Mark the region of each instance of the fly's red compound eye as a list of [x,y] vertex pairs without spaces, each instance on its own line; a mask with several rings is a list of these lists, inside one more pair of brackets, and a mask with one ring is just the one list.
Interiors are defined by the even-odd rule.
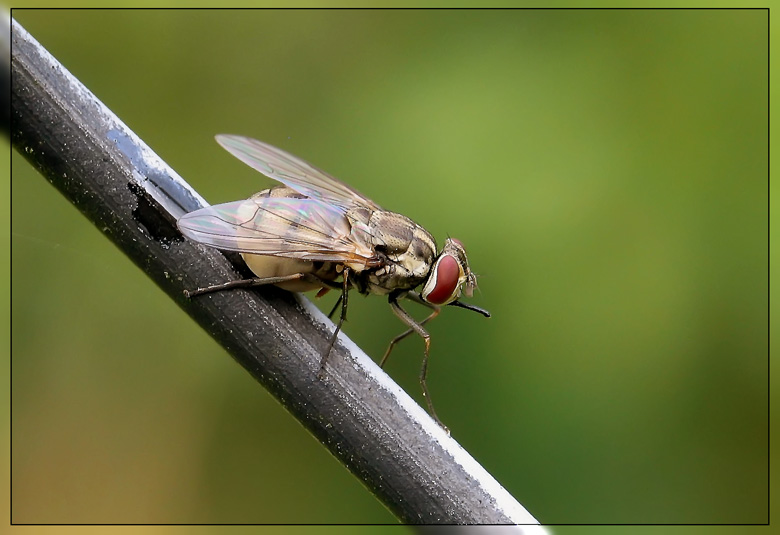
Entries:
[[460,276],[460,269],[457,261],[452,255],[442,255],[435,264],[435,270],[423,291],[423,296],[428,302],[439,305],[447,303],[453,298],[456,291]]

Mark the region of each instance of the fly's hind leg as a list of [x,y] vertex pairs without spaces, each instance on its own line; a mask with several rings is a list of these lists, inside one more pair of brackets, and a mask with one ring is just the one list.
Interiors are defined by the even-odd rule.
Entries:
[[305,273],[298,273],[290,275],[274,277],[259,278],[241,279],[196,289],[191,291],[185,289],[184,292],[185,297],[190,298],[200,295],[234,289],[242,289],[293,281],[312,278],[319,284],[320,280],[312,275]]
[[[436,309],[424,322],[419,323],[401,307],[398,301],[398,297],[404,294],[392,292],[389,297],[389,303],[392,310],[400,320],[410,327],[410,332],[404,333],[391,342],[391,349],[393,343],[405,337],[413,331],[423,338],[425,347],[424,352],[424,356],[419,379],[429,412],[436,422],[449,434],[449,430],[439,418],[434,409],[428,389],[426,380],[427,376],[427,370],[430,346],[430,334],[422,327],[422,323],[434,318],[439,313]],[[383,363],[387,356],[386,352]]]
[[340,288],[341,285],[332,281],[320,278],[310,273],[296,273],[289,275],[272,277],[241,279],[226,282],[192,290],[183,290],[185,297],[190,298],[205,294],[235,289],[244,289],[269,285],[273,285],[300,280],[309,283],[325,287]]

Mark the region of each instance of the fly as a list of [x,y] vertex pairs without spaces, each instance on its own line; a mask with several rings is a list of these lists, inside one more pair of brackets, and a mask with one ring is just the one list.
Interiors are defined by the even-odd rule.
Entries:
[[[392,312],[409,328],[391,341],[379,365],[384,365],[395,345],[414,332],[424,340],[424,355],[419,379],[430,415],[445,428],[434,409],[426,382],[431,337],[423,326],[437,316],[445,304],[460,307],[491,317],[486,310],[459,301],[462,292],[471,297],[476,286],[476,277],[470,270],[465,249],[459,240],[448,238],[439,253],[432,235],[405,215],[385,210],[355,190],[325,172],[286,152],[260,141],[235,135],[217,135],[216,141],[235,157],[261,173],[284,184],[260,192],[245,200],[211,206],[183,215],[178,222],[179,231],[191,240],[219,249],[239,252],[256,278],[233,281],[184,292],[187,297],[223,290],[273,284],[290,291],[319,290],[318,296],[337,288],[342,292],[330,316],[341,306],[338,323],[320,363],[320,377],[324,372],[326,361],[346,317],[349,290],[354,289],[363,294],[387,295]],[[418,323],[399,303],[404,297],[432,309],[428,317]]]

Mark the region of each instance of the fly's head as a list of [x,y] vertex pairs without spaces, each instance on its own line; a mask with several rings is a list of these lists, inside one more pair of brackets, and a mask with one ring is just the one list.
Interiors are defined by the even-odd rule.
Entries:
[[475,276],[470,270],[465,249],[459,240],[448,238],[441,252],[435,260],[421,293],[422,298],[427,302],[437,305],[455,304],[463,291],[470,298],[477,285]]

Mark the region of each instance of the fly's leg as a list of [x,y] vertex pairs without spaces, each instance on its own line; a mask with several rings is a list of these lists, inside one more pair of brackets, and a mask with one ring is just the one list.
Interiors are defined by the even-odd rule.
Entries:
[[234,289],[243,289],[294,281],[301,280],[315,284],[319,284],[325,287],[340,287],[340,285],[331,281],[322,279],[310,273],[298,273],[289,275],[273,277],[241,279],[213,285],[193,290],[183,290],[185,297],[190,298],[208,293],[212,293]]
[[[318,378],[322,379],[324,376],[325,367],[327,359],[334,345],[346,317],[348,301],[349,279],[349,268],[345,266],[343,273],[343,279],[342,294],[339,300],[341,304],[341,314],[337,325],[326,351],[321,358],[320,368],[318,374]],[[331,313],[331,316],[335,312],[336,306]]]
[[[415,292],[409,292],[406,297],[415,301],[432,309],[433,311],[429,316],[419,323],[421,327],[438,316],[441,310],[441,308],[425,301]],[[411,328],[391,340],[386,351],[379,364],[383,368],[385,363],[396,344],[415,332],[415,330]]]
[[[430,345],[430,335],[418,322],[401,307],[397,300],[399,295],[394,292],[389,295],[389,303],[393,312],[403,322],[410,327],[410,330],[415,332],[423,338],[425,347],[423,362],[419,379],[429,412],[436,422],[449,434],[449,430],[438,417],[434,409],[428,389],[426,379]],[[435,317],[436,311],[431,316]],[[433,319],[429,315],[429,319]]]
[[301,280],[321,285],[325,288],[342,288],[342,294],[328,317],[333,315],[340,302],[342,311],[338,324],[331,338],[327,349],[321,359],[318,377],[322,379],[327,359],[334,345],[346,317],[349,282],[349,268],[345,268],[343,272],[344,280],[342,285],[329,280],[322,279],[310,273],[300,273],[283,276],[260,278],[240,279],[193,290],[184,290],[185,297],[190,298],[205,294],[235,289],[243,289],[294,281]]
[[[382,369],[386,361],[396,344],[403,340],[416,331],[410,328],[401,334],[397,336],[391,340],[385,353],[379,364]],[[424,325],[439,315],[440,310],[434,310],[429,316],[419,323],[420,327]]]
[[301,273],[276,277],[259,278],[241,279],[196,289],[191,291],[185,289],[184,292],[185,297],[190,298],[200,295],[233,289],[257,287],[310,278],[312,275]]
[[339,296],[338,300],[337,301],[334,305],[331,311],[329,312],[328,317],[331,320],[334,314],[341,304],[343,299],[343,296]]

